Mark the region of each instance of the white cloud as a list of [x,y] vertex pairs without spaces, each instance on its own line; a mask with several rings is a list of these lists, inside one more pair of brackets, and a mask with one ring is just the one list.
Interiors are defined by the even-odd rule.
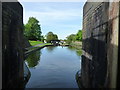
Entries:
[[61,21],[66,20],[71,20],[77,18],[75,17],[80,17],[81,19],[82,15],[82,11],[81,13],[80,10],[73,9],[71,10],[67,10],[59,11],[54,9],[52,10],[46,10],[41,12],[37,11],[24,11],[24,22],[26,23],[27,22],[29,17],[32,16],[38,18],[40,22],[45,23],[53,22],[54,21],[59,21],[57,22]]
[[[44,6],[44,4],[37,5],[33,3],[34,6],[35,7],[30,9],[29,6],[24,6],[25,5],[30,5],[28,2],[27,4],[23,4],[24,12],[23,15],[24,13],[24,23],[28,23],[27,22],[30,16],[31,17],[35,17],[40,21],[42,32],[43,35],[48,34],[46,33],[50,30],[57,34],[59,37],[60,38],[64,38],[70,34],[78,32],[76,31],[82,28],[82,7],[77,4],[79,6],[76,6],[76,4],[72,4],[72,5],[67,4],[69,6],[65,7],[64,7],[66,4],[64,5],[60,8],[60,6],[56,6],[56,5],[60,5],[62,4],[58,4],[52,3],[52,5],[49,3],[48,5]],[[72,7],[67,7],[70,6]]]

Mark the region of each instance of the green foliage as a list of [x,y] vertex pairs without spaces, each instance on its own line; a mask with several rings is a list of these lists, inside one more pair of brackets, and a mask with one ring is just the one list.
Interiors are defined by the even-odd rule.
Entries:
[[76,35],[76,40],[78,41],[82,41],[82,30],[79,30],[77,34]]
[[37,51],[33,53],[29,54],[28,58],[26,60],[28,64],[28,66],[31,68],[35,68],[33,67],[37,66],[40,61],[40,57],[41,53],[39,49],[38,51]]
[[80,30],[76,33],[78,34],[72,34],[68,36],[67,37],[66,43],[67,42],[69,44],[76,41],[82,41],[82,30]]
[[79,46],[69,46],[68,48],[73,51],[75,51],[78,56],[81,56],[82,54],[82,50],[83,49],[79,48]]
[[65,41],[69,44],[73,41],[77,40],[76,39],[76,35],[74,34],[72,34],[67,37],[67,41]]
[[55,34],[52,33],[54,32],[48,32],[46,36],[46,40],[48,44],[49,43],[53,40],[58,40],[58,36]]
[[44,36],[41,36],[41,41],[44,42],[45,38],[44,40]]
[[36,18],[32,17],[29,17],[28,23],[25,25],[24,26],[25,30],[24,31],[24,35],[30,40],[41,40],[41,32],[42,34],[41,29],[39,23],[39,22]]

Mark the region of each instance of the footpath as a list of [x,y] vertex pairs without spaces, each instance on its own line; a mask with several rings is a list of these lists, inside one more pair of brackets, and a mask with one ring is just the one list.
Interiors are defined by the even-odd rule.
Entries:
[[41,49],[48,46],[54,46],[52,44],[48,43],[41,43],[43,44],[39,44],[25,48],[25,54],[24,52],[25,56],[32,52],[37,51],[35,50]]

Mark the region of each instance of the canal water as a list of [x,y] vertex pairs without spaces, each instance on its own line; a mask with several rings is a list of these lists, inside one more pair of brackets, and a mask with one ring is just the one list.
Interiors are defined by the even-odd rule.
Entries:
[[51,46],[53,47],[46,47],[42,49],[30,54],[26,60],[26,64],[27,64],[30,70],[31,74],[31,76],[26,86],[26,88],[78,88],[78,86],[76,82],[75,75],[78,70],[80,70],[81,67],[80,62],[81,64],[81,59],[80,54],[81,56],[81,51],[77,49],[75,49],[71,47],[63,47],[59,46],[55,47]]

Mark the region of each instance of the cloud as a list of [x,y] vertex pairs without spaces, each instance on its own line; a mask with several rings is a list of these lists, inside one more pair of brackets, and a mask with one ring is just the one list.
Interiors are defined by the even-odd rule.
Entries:
[[53,22],[54,21],[59,21],[57,22],[64,21],[74,20],[74,19],[82,17],[82,12],[77,12],[80,11],[75,9],[69,10],[63,10],[59,11],[54,9],[53,10],[47,11],[41,11],[43,12],[37,11],[24,11],[24,20],[25,18],[24,22],[26,23],[27,22],[29,17],[32,16],[38,18],[41,22],[45,23],[43,22],[48,23],[52,21]]
[[[82,8],[83,4],[79,3],[22,3],[23,5],[24,10],[23,8],[24,13],[23,11],[24,17],[24,23],[26,24],[30,16],[31,17],[36,17],[40,22],[43,34],[45,34],[49,31],[53,31],[54,32],[61,38],[65,38],[67,34],[68,35],[74,33],[78,32],[76,31],[82,28],[82,15],[83,17],[82,10],[83,12]],[[35,7],[30,7],[30,6],[34,6]],[[60,33],[62,32],[63,34]]]

